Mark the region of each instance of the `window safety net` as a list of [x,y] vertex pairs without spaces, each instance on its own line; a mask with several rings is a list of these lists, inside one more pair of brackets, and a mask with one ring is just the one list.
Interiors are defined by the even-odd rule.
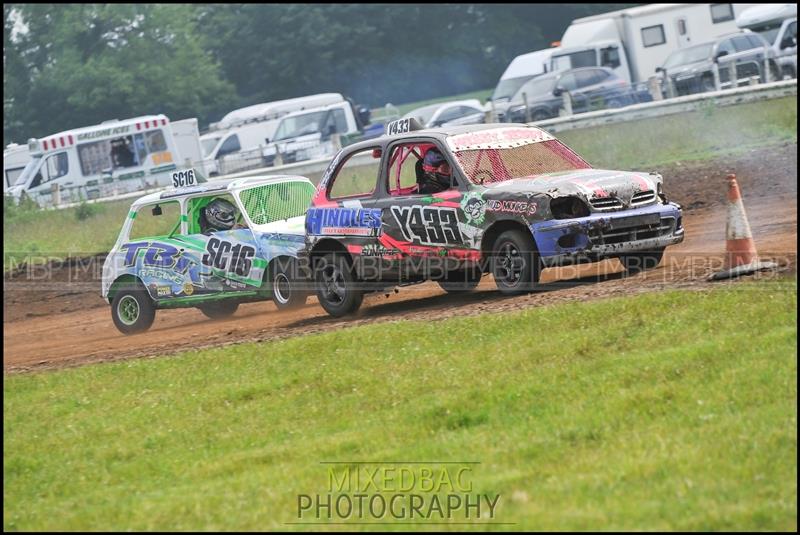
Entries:
[[510,148],[497,148],[462,150],[455,153],[459,164],[468,178],[475,184],[484,184],[516,178],[576,169],[590,168],[590,165],[574,152],[557,140],[551,140]]
[[309,207],[315,189],[312,184],[303,182],[282,182],[284,183],[267,184],[240,191],[240,198],[250,218],[254,224],[260,225],[297,216],[303,215]]

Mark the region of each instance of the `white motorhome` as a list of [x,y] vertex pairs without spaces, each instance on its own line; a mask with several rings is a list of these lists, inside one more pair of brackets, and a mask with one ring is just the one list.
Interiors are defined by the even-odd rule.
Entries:
[[4,149],[3,160],[4,173],[3,182],[3,191],[4,193],[15,183],[27,164],[31,159],[29,149],[27,145],[19,145],[15,143],[11,143]]
[[200,137],[204,156],[204,169],[209,176],[221,174],[219,162],[223,157],[264,147],[272,140],[280,118],[289,113],[331,104],[346,102],[344,96],[338,93],[324,93],[313,95],[253,105],[229,112],[219,122],[211,124],[207,133]]
[[98,125],[65,131],[39,139],[31,138],[28,143],[31,159],[8,192],[16,197],[26,193],[42,204],[55,204],[140,190],[170,184],[172,171],[183,166],[183,159],[177,147],[169,119],[163,115],[150,115],[123,120],[106,121]]
[[764,4],[745,9],[736,19],[737,26],[742,29],[748,29],[761,35],[768,42],[775,53],[783,75],[792,78],[797,78],[797,4]]
[[550,63],[551,54],[559,49],[556,47],[552,48],[539,50],[520,55],[514,58],[509,64],[501,76],[495,89],[489,100],[497,104],[507,102],[525,82],[537,76],[548,72]]
[[574,20],[565,32],[560,42],[561,49],[551,55],[551,69],[557,71],[580,67],[601,66],[613,69],[619,76],[632,83],[643,82],[655,74],[655,69],[663,64],[669,54],[677,49],[708,41],[727,33],[737,31],[735,20],[738,15],[753,4],[651,4],[582,18]]

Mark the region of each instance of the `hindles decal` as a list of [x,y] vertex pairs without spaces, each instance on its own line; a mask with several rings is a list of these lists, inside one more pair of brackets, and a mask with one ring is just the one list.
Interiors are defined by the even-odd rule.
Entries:
[[381,209],[342,208],[310,208],[306,215],[306,229],[309,235],[342,235],[365,236],[380,236],[381,222]]

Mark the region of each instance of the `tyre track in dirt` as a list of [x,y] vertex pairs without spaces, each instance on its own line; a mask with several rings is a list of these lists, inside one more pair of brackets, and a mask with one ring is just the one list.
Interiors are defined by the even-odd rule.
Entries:
[[[303,309],[279,314],[272,303],[243,304],[231,319],[211,321],[195,309],[158,311],[153,327],[146,333],[123,337],[112,324],[108,305],[99,297],[98,265],[102,266],[102,257],[65,267],[55,267],[45,280],[28,281],[25,269],[4,277],[4,372],[9,373],[48,369],[140,357],[155,357],[184,350],[218,346],[249,341],[267,341],[379,322],[435,319],[521,309],[567,301],[595,299],[675,288],[704,289],[712,287],[705,277],[720,268],[725,245],[725,173],[736,172],[753,232],[761,257],[779,262],[779,272],[796,272],[797,182],[796,143],[755,150],[734,157],[665,166],[657,170],[664,174],[668,195],[684,206],[685,242],[669,248],[659,268],[636,276],[624,276],[617,260],[543,271],[541,292],[508,298],[496,291],[490,276],[485,277],[476,291],[465,295],[448,295],[432,282],[401,288],[391,296],[369,295],[358,314],[344,319],[329,318],[313,297]],[[776,272],[758,276],[775,277]]]

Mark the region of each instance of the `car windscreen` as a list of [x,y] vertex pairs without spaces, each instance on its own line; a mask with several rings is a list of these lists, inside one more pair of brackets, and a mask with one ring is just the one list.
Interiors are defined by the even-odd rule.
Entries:
[[524,83],[535,76],[523,76],[519,77],[502,80],[499,82],[492,95],[491,100],[506,99],[510,99]]
[[750,27],[751,30],[759,34],[771,45],[775,43],[775,40],[780,30],[782,23],[778,22],[779,23],[775,23],[765,24],[760,26]]
[[432,118],[434,114],[441,106],[441,104],[436,104],[432,105],[423,107],[413,110],[405,115],[404,118],[416,118],[422,123],[420,124],[426,125]]
[[317,132],[322,124],[328,111],[320,111],[289,117],[283,118],[276,131],[274,140],[277,141],[296,137]]
[[486,184],[518,178],[570,170],[590,168],[589,164],[562,143],[545,132],[536,129],[514,128],[502,128],[502,129],[479,131],[469,134],[448,137],[448,144],[454,152],[458,165],[469,180],[475,184]]
[[214,137],[212,138],[201,139],[201,143],[204,157],[209,156],[218,143],[221,137]]
[[714,44],[709,43],[707,44],[699,45],[679,50],[672,53],[667,59],[664,64],[664,68],[667,69],[677,66],[699,62],[709,58]]
[[24,186],[28,181],[29,178],[39,164],[42,157],[41,155],[32,158],[26,165],[22,172],[18,177],[14,185]]
[[527,99],[529,100],[542,97],[543,96],[550,96],[555,85],[556,77],[549,76],[545,78],[538,78],[528,81],[519,88],[511,100],[514,101],[520,101],[523,99],[522,94],[525,93]]

